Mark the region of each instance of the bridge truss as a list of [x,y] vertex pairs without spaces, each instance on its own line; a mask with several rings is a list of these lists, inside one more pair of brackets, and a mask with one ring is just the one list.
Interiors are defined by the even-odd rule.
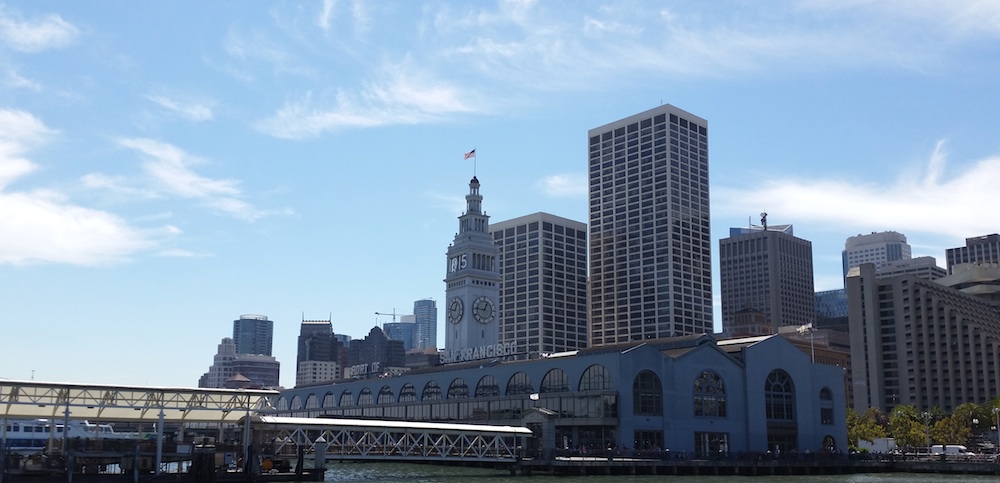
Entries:
[[262,448],[272,447],[274,454],[296,454],[300,447],[307,453],[314,453],[325,445],[325,460],[397,460],[420,461],[461,461],[475,460],[495,462],[516,462],[520,449],[532,432],[522,427],[392,421],[258,416],[252,421],[253,435],[263,438],[259,442]]

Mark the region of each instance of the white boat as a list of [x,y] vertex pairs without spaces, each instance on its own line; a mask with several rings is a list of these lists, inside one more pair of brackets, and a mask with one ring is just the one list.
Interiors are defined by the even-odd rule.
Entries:
[[58,420],[51,421],[46,419],[33,419],[21,420],[7,419],[0,428],[0,438],[5,442],[4,447],[12,451],[23,452],[40,451],[48,447],[50,442],[54,444],[64,438],[90,440],[114,440],[139,439],[139,433],[122,433],[116,432],[111,424],[95,424],[85,420],[69,420],[68,424]]

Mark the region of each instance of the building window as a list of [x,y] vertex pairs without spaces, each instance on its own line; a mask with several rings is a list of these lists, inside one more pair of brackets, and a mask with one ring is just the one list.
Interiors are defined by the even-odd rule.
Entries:
[[721,458],[726,456],[729,450],[728,433],[710,432],[694,432],[695,444],[695,458]]
[[394,402],[394,394],[391,388],[387,384],[381,388],[377,399],[377,403],[381,405],[384,404],[389,404]]
[[662,387],[659,378],[652,372],[647,370],[639,373],[634,380],[633,387],[634,415],[658,416],[662,416],[663,412],[663,404]]
[[826,425],[832,425],[834,417],[834,406],[832,392],[829,388],[825,387],[820,390],[820,416],[821,424]]
[[469,390],[468,386],[465,381],[461,378],[457,378],[452,381],[449,387],[448,392],[448,399],[469,398]]
[[787,373],[781,370],[775,370],[770,373],[765,383],[765,399],[766,419],[774,421],[794,421],[794,388],[791,380]]
[[475,397],[495,397],[500,395],[499,388],[495,378],[491,375],[486,375],[481,378],[477,385],[476,390]]
[[531,394],[535,392],[529,377],[525,372],[518,372],[513,375],[508,382],[506,389],[506,396],[516,395]]
[[587,368],[580,379],[579,386],[579,391],[598,390],[608,390],[612,389],[612,384],[610,375],[608,371],[603,365],[596,364]]
[[352,390],[345,390],[340,397],[340,401],[339,406],[343,407],[348,406],[354,406]]
[[540,393],[566,392],[570,390],[568,384],[568,377],[563,370],[556,368],[547,372],[542,381],[540,387]]
[[720,376],[713,371],[706,370],[695,380],[693,393],[694,413],[695,416],[717,417],[726,417],[726,395],[724,385]]
[[374,401],[372,393],[369,388],[363,388],[359,395],[358,404],[360,406],[373,405]]
[[414,386],[408,382],[401,388],[398,402],[413,402],[417,401],[416,391]]
[[436,381],[429,381],[425,386],[422,393],[421,400],[425,401],[430,400],[438,400],[442,399],[441,394],[441,389]]

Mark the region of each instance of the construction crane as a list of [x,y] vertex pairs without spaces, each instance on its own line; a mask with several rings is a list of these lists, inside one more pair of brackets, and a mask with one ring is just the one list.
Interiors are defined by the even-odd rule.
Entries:
[[379,312],[376,311],[375,314],[377,316],[391,316],[392,318],[392,322],[395,323],[397,318],[395,317],[405,315],[403,314],[397,314],[394,308],[391,313]]

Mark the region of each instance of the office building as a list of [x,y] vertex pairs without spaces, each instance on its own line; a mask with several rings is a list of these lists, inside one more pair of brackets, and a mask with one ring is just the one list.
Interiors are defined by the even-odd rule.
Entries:
[[405,370],[405,353],[402,341],[389,339],[381,328],[375,326],[364,339],[355,339],[351,341],[347,364],[343,372],[343,377],[357,379],[378,378],[400,373]]
[[247,354],[272,355],[273,321],[268,320],[267,316],[259,315],[241,315],[241,317],[233,322],[233,339],[236,345],[237,354]]
[[669,449],[673,455],[704,459],[779,449],[785,455],[844,451],[848,449],[843,369],[832,365],[810,363],[809,355],[779,336],[716,341],[711,334],[637,341],[565,353],[542,359],[494,362],[490,364],[448,364],[387,378],[362,380],[282,391],[275,404],[278,415],[302,417],[360,418],[394,421],[454,422],[530,427],[540,436],[528,442],[545,455],[557,448],[621,448],[640,450]]
[[848,307],[846,291],[844,288],[824,291],[816,292],[815,297],[817,320],[824,319],[834,319],[843,317],[846,318],[848,314]]
[[943,277],[948,274],[947,270],[938,266],[934,257],[925,256],[884,263],[881,267],[876,269],[880,278],[902,275],[913,275],[925,280],[935,280]]
[[335,337],[332,327],[332,320],[307,320],[303,319],[300,326],[300,333],[298,337],[298,347],[296,369],[296,386],[327,382],[341,378],[343,368],[346,364],[348,355],[346,347]]
[[765,225],[746,228],[734,228],[730,230],[730,236],[719,240],[721,312],[723,332],[735,336],[741,334],[735,324],[734,315],[748,309],[764,313],[766,325],[771,327],[771,334],[778,333],[779,328],[785,326],[798,326],[814,323],[816,316],[816,306],[813,273],[812,246],[810,241],[795,237],[792,225],[766,226],[766,214],[763,218]]
[[401,317],[399,322],[392,322],[384,323],[382,328],[384,332],[389,339],[399,341],[403,343],[404,352],[408,352],[414,349],[417,336],[417,325],[414,321],[414,315],[405,315]]
[[1000,263],[1000,234],[992,234],[976,237],[966,238],[966,245],[962,247],[950,248],[946,250],[946,256],[947,270],[949,274],[953,272],[953,267],[960,264],[977,263],[996,264]]
[[499,301],[499,326],[502,342],[515,342],[524,348],[523,357],[531,357],[586,348],[588,339],[587,312],[587,245],[586,224],[541,212],[489,225],[493,240],[499,251],[500,284]]
[[489,216],[483,211],[479,180],[474,176],[469,183],[469,193],[466,197],[467,209],[459,218],[459,230],[447,251],[445,284],[446,282],[447,320],[445,332],[445,362],[454,362],[495,357],[499,339],[498,305],[500,275],[497,261],[499,252],[489,231]]
[[239,354],[234,340],[228,337],[222,339],[208,372],[199,379],[198,387],[209,388],[265,388],[269,389],[279,387],[280,364],[274,357],[260,354]]
[[631,341],[713,332],[707,121],[670,105],[661,106],[590,130],[588,134],[590,262],[590,347]]
[[[883,278],[870,262],[850,270],[847,280],[853,378],[853,407],[861,413],[869,407],[877,407],[888,413],[897,405],[916,405],[921,411],[937,407],[949,414],[963,403],[985,404],[1000,394],[1000,306],[989,294],[966,293],[961,289],[969,287],[969,277],[960,273],[930,281],[911,274]],[[1000,267],[992,275],[980,274],[975,277],[989,286],[1000,282]]]
[[414,302],[413,314],[415,318],[417,337],[415,348],[422,350],[437,349],[437,334],[438,312],[435,299],[422,299]]
[[892,231],[885,232],[873,232],[867,235],[858,235],[848,238],[845,243],[845,248],[842,252],[843,275],[846,279],[849,269],[864,263],[874,263],[877,272],[885,263],[911,258],[911,247],[907,243],[905,235]]

